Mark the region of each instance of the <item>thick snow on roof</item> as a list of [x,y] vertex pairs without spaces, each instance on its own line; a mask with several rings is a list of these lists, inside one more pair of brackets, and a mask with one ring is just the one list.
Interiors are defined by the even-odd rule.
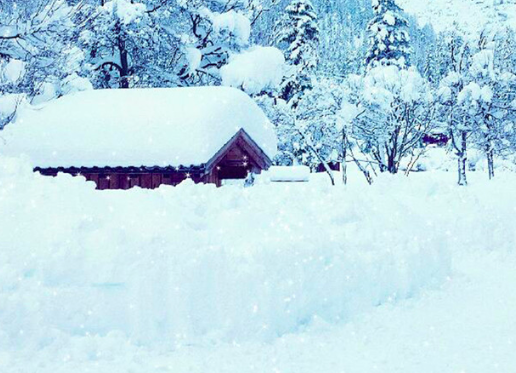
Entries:
[[191,88],[129,89],[123,90],[95,90],[77,93],[55,100],[43,108],[23,110],[15,123],[7,127],[3,134],[6,145],[3,150],[0,144],[0,153],[14,155],[27,154],[35,166],[41,167],[146,166],[187,166],[207,163],[242,127],[271,159],[276,153],[276,137],[272,126],[262,111],[250,97],[237,89],[225,87],[197,87]]

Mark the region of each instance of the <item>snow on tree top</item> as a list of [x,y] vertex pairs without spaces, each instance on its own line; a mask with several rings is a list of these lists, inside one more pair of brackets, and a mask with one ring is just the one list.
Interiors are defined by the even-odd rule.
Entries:
[[3,133],[6,147],[0,146],[0,153],[12,155],[27,154],[36,167],[60,167],[177,166],[199,165],[207,162],[241,129],[245,130],[271,159],[276,153],[277,141],[273,127],[263,112],[249,96],[237,89],[226,87],[196,87],[190,88],[123,89],[91,90],[62,97],[41,108],[27,108],[21,111],[16,122],[7,127]]

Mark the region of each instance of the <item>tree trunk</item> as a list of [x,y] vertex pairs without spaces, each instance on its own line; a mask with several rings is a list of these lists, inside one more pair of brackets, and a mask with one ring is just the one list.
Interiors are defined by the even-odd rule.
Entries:
[[342,176],[343,184],[347,186],[347,165],[346,161],[347,155],[347,136],[345,131],[343,128],[342,133]]
[[494,178],[495,174],[494,169],[494,151],[490,145],[487,145],[488,148],[486,152],[487,157],[488,169],[489,178],[490,180]]
[[[332,172],[326,161],[321,157],[317,151],[312,145],[307,142],[306,143],[308,148],[319,161],[323,166],[331,181],[332,186],[335,186],[335,180],[333,176]],[[296,121],[294,118],[294,127],[297,131],[297,132],[306,142],[306,137],[304,133],[297,127]]]
[[118,49],[120,57],[120,79],[119,88],[129,88],[129,70],[128,53],[126,47],[124,38],[121,32],[121,26],[117,24],[118,40]]
[[347,144],[351,156],[356,165],[363,174],[370,186],[371,184],[372,186],[373,180],[370,174],[362,165],[359,160],[357,160],[353,153],[352,148]]
[[316,150],[311,147],[309,148],[311,148],[313,152],[319,160],[320,161],[321,161],[323,166],[325,169],[325,171],[329,177],[331,181],[332,186],[335,186],[335,181],[332,171],[328,165],[328,163],[321,158],[316,151]]
[[122,68],[120,74],[121,74],[120,81],[120,88],[129,88],[129,77],[128,60],[128,56],[124,45],[124,49],[120,49],[120,56],[121,66]]
[[458,153],[458,184],[462,186],[466,186],[467,184],[466,170],[467,154],[467,134],[465,131],[461,131],[461,141],[460,150]]
[[394,158],[395,157],[390,154],[388,156],[388,163],[387,168],[388,172],[392,174],[396,174],[398,172],[398,168],[396,162]]
[[401,130],[401,126],[397,125],[395,129],[388,144],[386,144],[387,166],[387,171],[392,174],[396,174],[398,171],[398,165],[396,161],[398,150],[398,138],[400,135]]
[[[328,163],[320,156],[315,148],[309,144],[307,144],[308,147],[323,166],[325,170],[331,181],[332,186],[335,186],[335,180],[333,176],[332,171],[328,165]],[[304,136],[300,131],[298,132],[303,136]]]

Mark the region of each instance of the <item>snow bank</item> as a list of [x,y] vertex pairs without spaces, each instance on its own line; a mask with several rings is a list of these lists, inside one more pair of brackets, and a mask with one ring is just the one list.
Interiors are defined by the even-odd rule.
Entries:
[[242,127],[272,159],[276,153],[277,141],[273,127],[263,112],[250,97],[237,89],[225,87],[198,87],[192,88],[109,90],[90,90],[65,96],[54,101],[43,107],[28,108],[20,112],[16,122],[2,133],[7,145],[0,144],[0,153],[15,156],[26,153],[35,165],[40,167],[95,166],[187,166],[207,163]]
[[[405,195],[408,189],[394,179],[364,192],[362,184],[353,189],[332,188],[320,183],[259,185],[252,188],[202,186],[185,183],[176,188],[164,187],[157,190],[95,191],[93,183],[66,175],[53,178],[32,174],[26,161],[0,158],[0,349],[25,349],[60,348],[76,337],[117,333],[136,344],[176,346],[203,341],[267,341],[279,335],[294,332],[318,318],[330,322],[348,320],[380,304],[415,296],[422,288],[440,284],[449,273],[449,248],[457,245],[447,234],[458,226],[443,227],[433,207],[427,213],[427,200],[448,209],[450,193],[442,201],[433,187],[416,189],[418,194]],[[474,225],[476,238],[485,228],[480,221]],[[394,195],[384,195],[387,189],[395,191]]]
[[276,88],[281,82],[285,73],[285,60],[283,54],[279,49],[272,47],[254,47],[250,49],[232,57],[229,63],[221,68],[221,74],[223,85],[242,88],[249,94],[257,94],[267,90]]
[[[0,330],[0,367],[14,372],[8,356],[26,356],[22,371],[57,371],[37,364],[65,364],[61,371],[78,371],[81,363],[99,364],[121,369],[146,346],[157,352],[160,344],[168,351],[187,346],[246,341],[259,344],[277,336],[341,322],[353,322],[381,304],[392,304],[418,295],[420,291],[449,282],[451,251],[455,259],[460,253],[484,251],[514,251],[516,236],[514,228],[515,176],[506,174],[489,184],[485,175],[470,174],[469,188],[455,187],[455,173],[425,173],[396,177],[382,177],[370,188],[356,175],[349,175],[353,182],[348,187],[333,188],[317,179],[305,184],[273,184],[244,188],[183,184],[176,188],[164,187],[157,190],[95,191],[94,184],[62,174],[55,179],[33,174],[28,160],[0,157]],[[41,358],[29,368],[35,351]]]

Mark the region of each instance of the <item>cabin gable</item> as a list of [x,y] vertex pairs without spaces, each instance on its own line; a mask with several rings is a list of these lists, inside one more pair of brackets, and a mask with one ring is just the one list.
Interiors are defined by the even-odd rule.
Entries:
[[206,164],[206,181],[220,186],[223,179],[224,180],[245,179],[251,173],[260,174],[262,170],[268,169],[273,163],[268,157],[242,128],[233,137],[214,157]]

